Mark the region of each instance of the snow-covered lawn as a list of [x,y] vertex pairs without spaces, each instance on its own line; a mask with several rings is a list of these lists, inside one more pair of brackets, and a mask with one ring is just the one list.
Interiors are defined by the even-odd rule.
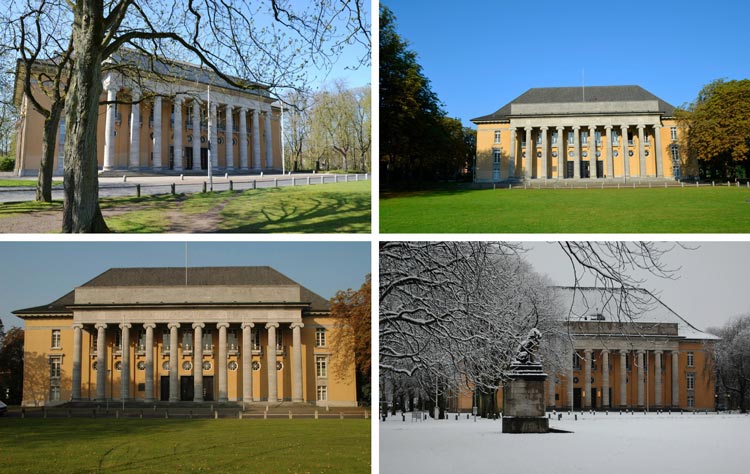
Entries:
[[380,472],[384,474],[409,473],[472,473],[476,472],[499,473],[589,473],[593,474],[626,473],[632,474],[665,473],[750,473],[750,416],[735,414],[658,414],[579,413],[577,422],[565,412],[561,421],[553,420],[549,426],[574,433],[524,434],[501,434],[501,420],[466,419],[466,414],[456,422],[453,416],[448,420],[412,422],[410,413],[402,423],[400,414],[380,423]]

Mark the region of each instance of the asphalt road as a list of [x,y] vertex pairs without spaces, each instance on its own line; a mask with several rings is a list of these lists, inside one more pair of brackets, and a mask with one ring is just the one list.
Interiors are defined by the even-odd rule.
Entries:
[[[204,176],[186,176],[182,179],[178,176],[165,176],[163,177],[130,177],[125,181],[121,178],[99,178],[99,197],[108,197],[136,196],[138,183],[141,187],[141,195],[149,195],[166,194],[171,192],[171,186],[174,182],[176,193],[192,194],[202,192],[205,181],[206,189],[210,189],[208,178]],[[357,181],[370,179],[370,175],[309,174],[293,174],[295,175],[245,176],[237,176],[225,178],[224,175],[213,178],[213,191],[220,191],[230,190],[230,180],[234,190],[242,190],[289,186],[296,186],[318,184],[328,184],[336,182]],[[35,179],[29,180],[30,186],[26,187],[0,187],[0,202],[19,202],[35,200]],[[52,196],[53,200],[63,200],[62,184],[53,188]]]

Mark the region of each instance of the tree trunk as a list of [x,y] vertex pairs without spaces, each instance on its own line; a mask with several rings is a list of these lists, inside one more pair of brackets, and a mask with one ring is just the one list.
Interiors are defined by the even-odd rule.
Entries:
[[51,202],[51,195],[52,179],[55,149],[57,138],[57,132],[61,115],[65,103],[53,104],[50,108],[49,116],[45,118],[43,134],[42,153],[42,160],[40,166],[36,191],[36,201],[43,202]]
[[103,39],[103,6],[100,0],[79,0],[74,11],[73,42],[75,54],[70,87],[67,97],[65,163],[63,233],[77,233],[108,232],[98,203],[97,146],[97,125],[99,102],[102,90],[101,77],[101,43]]

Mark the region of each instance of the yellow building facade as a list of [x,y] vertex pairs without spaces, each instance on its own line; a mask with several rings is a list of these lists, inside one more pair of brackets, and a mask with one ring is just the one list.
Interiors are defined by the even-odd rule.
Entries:
[[477,146],[475,170],[475,182],[495,182],[518,179],[597,179],[634,178],[679,179],[684,173],[685,167],[678,144],[679,130],[674,119],[674,107],[638,86],[602,86],[588,87],[533,88],[491,114],[471,119],[477,126]]
[[24,406],[52,405],[69,401],[135,400],[146,402],[210,401],[275,403],[284,401],[331,406],[357,406],[354,363],[345,373],[336,373],[331,363],[333,355],[331,347],[337,331],[326,300],[269,267],[211,267],[203,268],[121,268],[111,269],[48,305],[19,310],[13,313],[25,320]]
[[[209,157],[214,171],[257,173],[282,170],[281,119],[280,103],[273,100],[267,87],[256,84],[248,90],[236,88],[213,73],[186,63],[158,64],[162,71],[132,80],[113,70],[104,74],[101,101],[109,103],[100,105],[97,131],[98,163],[100,171],[141,171],[158,173],[199,172],[208,169]],[[20,116],[17,126],[16,166],[15,173],[20,176],[37,174],[41,164],[43,119],[23,94],[23,76],[19,65],[16,81],[15,99]],[[63,175],[65,120],[64,114],[58,128],[53,169],[56,175]],[[40,92],[35,95],[43,106],[48,106],[49,100]],[[138,61],[143,59],[136,56],[130,60]],[[210,84],[210,105],[208,93]]]
[[[710,358],[710,345],[717,340],[716,336],[700,331],[656,298],[645,294],[638,296],[642,311],[632,320],[618,319],[617,299],[605,297],[608,293],[596,288],[575,289],[558,286],[555,290],[564,308],[570,308],[570,319],[565,321],[562,333],[569,336],[562,342],[567,351],[561,355],[564,368],[559,371],[545,367],[548,377],[545,383],[547,410],[712,410],[716,409],[715,376]],[[468,389],[452,394],[450,404],[460,411],[471,411],[476,401],[475,394]],[[498,409],[502,410],[502,388],[500,388],[495,402]]]

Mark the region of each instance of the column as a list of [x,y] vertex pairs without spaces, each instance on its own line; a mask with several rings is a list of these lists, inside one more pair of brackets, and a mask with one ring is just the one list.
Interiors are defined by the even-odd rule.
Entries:
[[606,153],[607,157],[606,166],[606,177],[610,179],[614,177],[613,151],[612,144],[612,125],[605,125],[606,138],[605,136],[606,144]]
[[639,155],[640,177],[646,177],[646,169],[645,148],[644,143],[645,137],[644,130],[645,126],[641,124],[637,125],[639,141]]
[[574,408],[574,364],[573,362],[576,355],[575,351],[573,351],[568,353],[569,365],[568,369],[567,398],[569,409],[572,411]]
[[524,175],[526,179],[531,179],[532,177],[533,150],[534,150],[532,138],[532,127],[525,127],[526,137],[526,149],[525,166],[525,170]]
[[540,132],[542,136],[541,148],[542,147],[541,154],[542,152],[541,161],[541,170],[537,177],[548,178],[547,160],[549,144],[548,146],[548,127],[541,127]]
[[208,128],[209,134],[209,141],[211,166],[215,171],[218,167],[218,151],[217,136],[218,138],[217,129],[217,106],[215,102],[210,103],[209,124]]
[[259,110],[254,108],[253,113],[253,121],[252,125],[253,141],[253,169],[257,170],[261,170],[260,140],[259,123]]
[[82,351],[82,331],[83,325],[79,323],[75,323],[73,326],[74,334],[72,383],[72,394],[71,396],[73,401],[77,401],[81,399],[81,373]]
[[161,170],[162,166],[162,99],[159,95],[154,98],[153,109],[153,162],[152,166],[153,170]]
[[173,102],[174,106],[174,124],[173,128],[174,136],[173,144],[174,168],[175,171],[183,171],[183,157],[182,118],[182,98],[178,96],[175,97]]
[[557,154],[558,152],[557,161],[558,179],[565,179],[565,161],[567,150],[564,144],[564,127],[556,127],[558,139],[557,142]]
[[192,327],[194,330],[194,341],[193,364],[194,386],[194,402],[203,402],[203,368],[202,370],[203,358],[202,329],[205,325],[202,323],[193,323]]
[[131,101],[135,103],[131,103],[130,134],[129,159],[128,167],[132,170],[137,170],[140,166],[140,104],[135,101],[140,100],[140,92],[134,90],[131,94]]
[[247,110],[244,106],[239,109],[239,139],[240,161],[240,168],[244,171],[248,170],[247,140],[247,127],[246,116]]
[[201,135],[200,112],[200,102],[195,98],[193,101],[192,113],[193,117],[192,142],[193,157],[191,169],[200,169],[201,157],[201,146],[200,139]]
[[623,161],[624,169],[624,177],[626,178],[630,177],[630,161],[628,143],[628,125],[621,125],[621,152]]
[[511,126],[510,131],[510,139],[509,162],[509,172],[508,176],[512,179],[515,175],[515,167],[516,145],[516,128]]
[[637,353],[637,385],[637,404],[638,408],[643,408],[645,404],[644,399],[644,350],[638,350]]
[[268,403],[274,403],[278,401],[277,392],[276,346],[276,329],[280,325],[277,323],[267,323],[265,326],[268,332],[267,368],[268,374]]
[[155,327],[155,323],[148,323],[143,326],[146,331],[146,345],[145,349],[146,355],[145,366],[145,402],[154,402],[154,368],[153,345],[154,340],[153,337],[153,330]]
[[596,179],[597,175],[596,166],[597,159],[596,156],[596,126],[589,126],[589,165],[590,163],[589,178],[592,179]]
[[577,124],[573,129],[573,156],[573,176],[576,179],[581,179],[581,128]]
[[168,327],[170,331],[169,372],[169,402],[176,402],[180,401],[179,373],[178,345],[179,347],[178,336],[179,323],[169,323]]
[[226,122],[225,131],[226,159],[226,170],[234,170],[233,143],[233,129],[232,112],[232,108],[228,103],[225,107],[225,118]]
[[242,355],[242,366],[243,388],[243,402],[253,402],[253,389],[252,366],[252,337],[251,332],[254,325],[253,323],[242,323],[243,340]]
[[97,323],[94,327],[98,330],[97,337],[97,374],[96,397],[97,402],[105,400],[106,372],[107,367],[106,354],[106,330],[107,324],[103,323]]
[[266,158],[266,168],[270,169],[273,168],[273,146],[272,127],[272,123],[271,118],[272,112],[269,108],[265,115],[265,126]]
[[[104,171],[111,170],[114,166],[114,143],[115,139],[114,135],[115,115],[115,103],[108,103],[106,107],[105,126],[105,141],[104,148],[103,169]],[[106,90],[107,92],[107,102],[113,102],[116,100],[116,94],[117,90],[113,85],[108,85]]]
[[671,351],[672,367],[672,407],[677,409],[680,405],[679,396],[679,359],[679,355],[678,351]]
[[591,357],[592,353],[592,349],[585,349],[584,352],[584,387],[585,392],[583,398],[583,405],[584,409],[591,408],[592,404],[591,395],[591,369],[592,359]]
[[222,322],[217,324],[219,332],[218,379],[218,393],[219,397],[218,399],[219,403],[228,401],[227,370],[227,329],[230,325],[226,322]]
[[290,325],[293,332],[293,381],[292,402],[303,402],[302,379],[302,359],[301,336],[300,331],[304,324],[295,322]]
[[627,351],[623,350],[619,350],[620,358],[620,397],[619,402],[621,408],[627,407],[627,370],[626,368],[627,364],[626,360],[627,356]]
[[654,126],[654,139],[656,167],[656,174],[658,178],[663,178],[664,174],[663,169],[662,150],[660,130],[662,125],[656,123]]
[[606,350],[602,350],[601,356],[602,360],[601,365],[602,369],[602,408],[610,408],[610,401],[609,392],[610,388],[609,371],[609,351],[605,349]]
[[129,352],[130,348],[130,341],[129,339],[131,324],[127,323],[123,323],[119,325],[122,332],[121,337],[121,342],[122,346],[121,351],[122,356],[121,365],[121,400],[126,400],[130,399],[130,356]]
[[655,379],[654,385],[655,397],[654,404],[656,408],[661,408],[663,404],[662,401],[662,351],[655,351],[655,356],[654,381]]

